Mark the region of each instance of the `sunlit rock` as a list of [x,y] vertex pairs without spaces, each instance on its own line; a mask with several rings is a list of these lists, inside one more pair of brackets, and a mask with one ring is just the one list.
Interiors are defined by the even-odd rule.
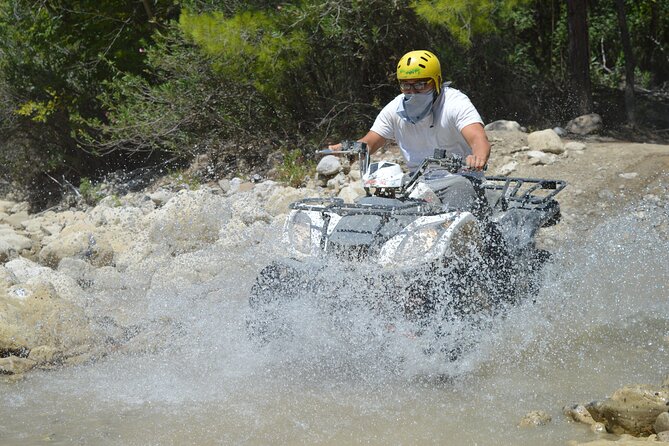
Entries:
[[601,116],[595,113],[582,115],[568,122],[565,128],[571,133],[585,135],[598,132],[603,128],[603,122]]
[[647,435],[653,433],[653,425],[660,413],[666,412],[669,402],[669,389],[647,385],[630,385],[617,390],[611,397],[604,400],[590,403],[586,407],[595,420],[604,423],[608,431],[616,434]]
[[555,154],[562,154],[565,150],[564,146],[558,135],[551,129],[547,129],[530,133],[527,137],[529,148],[533,151],[538,151]]
[[585,406],[578,404],[577,405],[565,406],[563,409],[563,413],[574,421],[590,425],[594,425],[596,422],[588,411]]
[[338,198],[342,199],[348,203],[353,203],[356,199],[365,195],[366,193],[364,189],[360,184],[360,182],[353,182],[348,185],[343,187],[338,194]]
[[0,262],[4,262],[20,253],[21,251],[30,249],[32,246],[32,241],[27,237],[16,233],[14,229],[8,225],[0,224]]
[[583,143],[576,141],[570,141],[565,144],[564,147],[566,151],[574,151],[578,152],[582,151],[586,149],[586,145]]
[[533,165],[542,165],[540,164],[549,165],[555,163],[557,160],[557,156],[551,153],[547,153],[540,151],[532,150],[525,153],[529,158],[529,163]]
[[319,162],[316,169],[317,173],[322,176],[327,177],[331,177],[337,174],[342,170],[342,166],[340,161],[338,157],[333,155],[327,155],[322,158]]
[[96,337],[90,330],[88,321],[81,308],[60,296],[53,285],[46,281],[35,281],[31,283],[19,283],[0,289],[0,351],[12,353],[7,358],[0,359],[0,373],[23,373],[33,367],[55,362],[68,364],[78,362],[83,354],[91,354]]
[[496,174],[502,176],[507,176],[515,171],[517,166],[518,166],[518,162],[514,160],[505,164],[496,170]]
[[497,120],[489,123],[484,127],[486,131],[521,131],[521,126],[518,122],[514,121],[506,120]]
[[84,223],[82,224],[76,224],[66,227],[57,237],[42,248],[39,254],[39,260],[44,264],[53,268],[57,267],[59,262],[64,258],[71,257],[81,258],[86,260],[97,266],[110,265],[113,259],[113,249],[104,233],[96,230],[94,226],[89,224]]
[[518,425],[520,427],[531,427],[547,425],[551,422],[552,418],[550,415],[543,411],[532,411],[524,416],[521,420]]

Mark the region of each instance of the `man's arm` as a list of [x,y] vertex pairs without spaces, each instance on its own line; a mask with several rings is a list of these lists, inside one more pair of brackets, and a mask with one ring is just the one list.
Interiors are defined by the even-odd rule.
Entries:
[[[366,135],[358,140],[360,142],[364,142],[367,144],[370,154],[374,153],[386,143],[386,139],[377,133],[370,130]],[[327,147],[332,150],[341,150],[341,143],[338,144],[330,145]]]
[[471,148],[473,153],[466,158],[466,162],[469,167],[476,170],[481,170],[487,162],[490,156],[491,147],[484,129],[483,125],[479,123],[473,123],[462,128],[461,133],[468,144]]

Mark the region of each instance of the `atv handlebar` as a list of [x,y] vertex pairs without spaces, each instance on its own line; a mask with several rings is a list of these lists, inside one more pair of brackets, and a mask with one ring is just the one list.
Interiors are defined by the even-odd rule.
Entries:
[[357,141],[342,141],[341,144],[342,150],[337,150],[325,149],[316,151],[316,155],[346,155],[353,156],[357,155],[360,162],[360,171],[361,177],[364,175],[370,162],[370,156],[368,147],[365,142]]

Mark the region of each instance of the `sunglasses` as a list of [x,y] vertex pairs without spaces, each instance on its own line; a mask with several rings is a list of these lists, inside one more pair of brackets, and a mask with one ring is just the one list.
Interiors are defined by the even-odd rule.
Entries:
[[399,84],[401,92],[402,91],[408,91],[412,90],[417,91],[423,90],[429,86],[431,84],[432,80],[428,80],[426,81],[420,81],[411,83],[409,82],[400,82]]

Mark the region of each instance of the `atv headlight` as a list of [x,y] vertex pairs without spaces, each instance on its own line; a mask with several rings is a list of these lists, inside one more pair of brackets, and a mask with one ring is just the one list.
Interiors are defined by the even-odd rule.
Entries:
[[448,247],[449,241],[447,232],[453,221],[450,215],[443,216],[428,216],[420,218],[408,226],[396,236],[387,241],[380,251],[379,263],[384,266],[392,266],[414,265],[419,262],[428,262],[442,255]]
[[445,231],[450,225],[452,221],[448,221],[421,227],[406,236],[399,245],[395,253],[395,259],[401,263],[409,263],[425,259],[430,253],[438,242]]
[[298,211],[289,217],[285,230],[290,248],[296,253],[309,256],[314,254],[318,247],[320,239],[320,227],[314,225],[311,218],[307,213]]

